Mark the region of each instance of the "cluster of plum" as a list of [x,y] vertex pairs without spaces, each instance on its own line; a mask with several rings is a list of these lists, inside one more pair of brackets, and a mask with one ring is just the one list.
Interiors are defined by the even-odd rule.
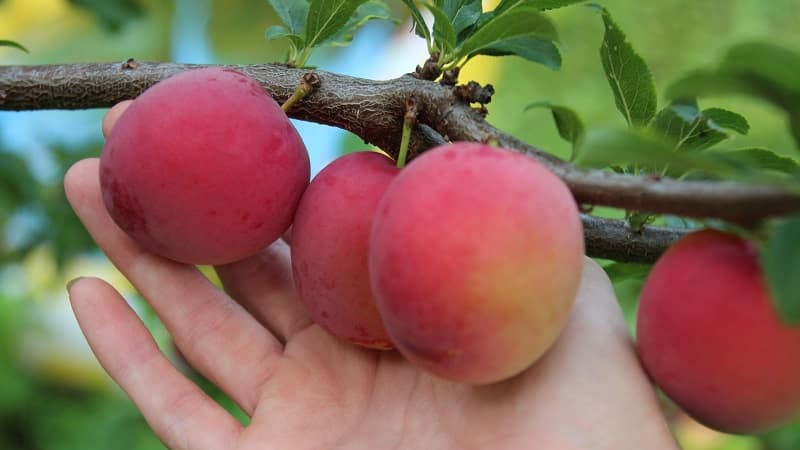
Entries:
[[[533,364],[553,343],[564,326],[580,282],[584,247],[578,208],[566,185],[539,164],[517,153],[475,143],[452,143],[429,150],[401,170],[384,154],[366,151],[348,154],[331,163],[309,183],[309,160],[305,146],[284,112],[257,82],[236,71],[216,68],[183,72],[150,88],[120,117],[103,150],[100,175],[105,203],[113,219],[144,248],[171,259],[190,264],[224,264],[253,255],[291,229],[291,255],[295,285],[311,319],[340,339],[374,349],[396,349],[412,362],[438,376],[465,383],[490,383],[511,377]],[[747,432],[775,425],[793,415],[800,404],[800,329],[783,326],[772,309],[753,247],[735,236],[704,230],[681,240],[658,261],[644,287],[638,322],[638,345],[643,364],[654,381],[674,400],[702,422],[726,431]]]

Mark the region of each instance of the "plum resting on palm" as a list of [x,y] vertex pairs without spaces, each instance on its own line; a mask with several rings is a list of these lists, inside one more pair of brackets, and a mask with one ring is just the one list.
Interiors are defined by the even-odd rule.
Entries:
[[508,378],[529,367],[552,345],[565,323],[578,288],[583,265],[583,234],[577,206],[565,184],[542,166],[524,155],[476,143],[454,143],[435,148],[416,158],[395,177],[380,202],[372,229],[369,254],[369,271],[378,309],[393,343],[409,360],[441,377],[468,383],[486,383]]

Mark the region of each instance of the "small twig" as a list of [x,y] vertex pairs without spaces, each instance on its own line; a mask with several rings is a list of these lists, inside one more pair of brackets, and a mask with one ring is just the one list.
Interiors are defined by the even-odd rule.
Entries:
[[124,62],[121,67],[124,70],[129,70],[136,69],[139,65],[138,61],[133,58],[130,58]]
[[300,82],[294,92],[281,106],[281,107],[284,112],[288,112],[298,102],[318,89],[322,83],[320,79],[314,72],[310,72],[304,74]]

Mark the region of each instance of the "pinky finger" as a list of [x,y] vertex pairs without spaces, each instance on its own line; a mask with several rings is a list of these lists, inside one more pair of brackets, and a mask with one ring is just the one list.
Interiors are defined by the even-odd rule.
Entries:
[[155,432],[170,449],[217,450],[234,449],[242,426],[229,414],[176,369],[159,350],[154,340],[140,320],[116,290],[100,279],[78,279],[69,288],[70,301],[79,324],[90,346],[103,367],[131,398]]

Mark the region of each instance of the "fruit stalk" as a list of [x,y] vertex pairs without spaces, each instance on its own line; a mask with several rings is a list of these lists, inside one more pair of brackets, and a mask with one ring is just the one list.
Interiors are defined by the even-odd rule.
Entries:
[[416,101],[413,97],[409,97],[406,101],[406,110],[404,117],[400,148],[397,159],[396,166],[401,169],[406,165],[411,133],[412,130],[417,121],[417,106]]
[[315,91],[322,84],[319,78],[314,72],[310,72],[304,74],[300,82],[291,96],[281,105],[281,109],[285,112],[290,111],[293,106],[298,102]]

